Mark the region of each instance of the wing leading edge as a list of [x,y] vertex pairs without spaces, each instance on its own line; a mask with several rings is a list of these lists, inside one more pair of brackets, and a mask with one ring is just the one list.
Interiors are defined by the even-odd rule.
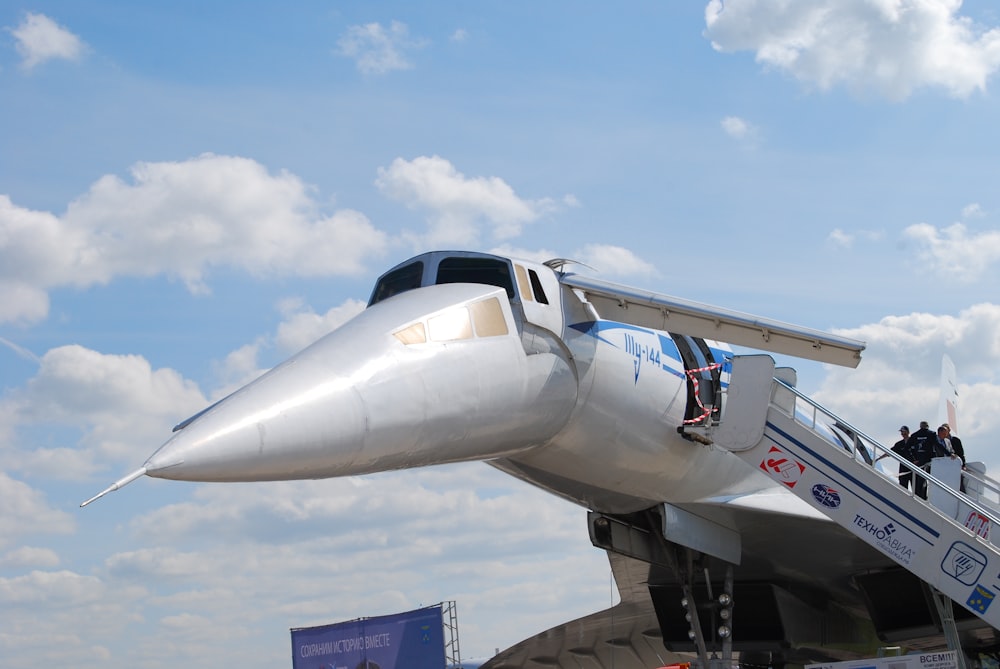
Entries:
[[562,284],[581,292],[604,318],[649,328],[666,331],[853,368],[858,366],[866,343],[816,330],[675,297],[572,274],[564,274],[559,276]]

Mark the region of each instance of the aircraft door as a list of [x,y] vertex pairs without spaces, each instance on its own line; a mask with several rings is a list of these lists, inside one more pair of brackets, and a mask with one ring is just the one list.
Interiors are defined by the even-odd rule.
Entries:
[[705,341],[699,338],[670,333],[681,357],[687,376],[687,393],[688,397],[684,419],[685,424],[703,424],[710,421],[717,422],[720,415],[722,391],[721,370],[721,361],[716,360],[712,351]]

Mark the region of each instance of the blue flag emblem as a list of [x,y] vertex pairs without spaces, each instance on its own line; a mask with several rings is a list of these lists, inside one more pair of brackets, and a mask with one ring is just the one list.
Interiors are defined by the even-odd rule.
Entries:
[[988,608],[996,596],[996,594],[987,589],[982,586],[977,584],[966,603],[972,609],[980,613],[985,613]]

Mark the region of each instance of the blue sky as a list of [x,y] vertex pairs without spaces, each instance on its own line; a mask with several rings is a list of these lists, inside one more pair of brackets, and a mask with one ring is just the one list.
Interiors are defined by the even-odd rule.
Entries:
[[999,12],[991,2],[731,0],[699,3],[241,3],[9,2],[0,7],[0,497],[0,661],[9,669],[70,662],[77,667],[280,666],[290,658],[288,629],[457,599],[464,657],[485,656],[550,626],[608,606],[614,598],[607,561],[587,540],[584,512],[477,464],[340,480],[252,485],[196,485],[143,479],[81,511],[77,504],[142,463],[177,423],[357,313],[378,273],[411,255],[434,247],[498,250],[535,258],[568,257],[586,262],[603,278],[863,339],[870,345],[857,371],[797,362],[801,387],[868,433],[891,442],[900,423],[935,420],[941,355],[954,359],[961,386],[959,432],[969,455],[997,471],[1000,391],[1000,235]]

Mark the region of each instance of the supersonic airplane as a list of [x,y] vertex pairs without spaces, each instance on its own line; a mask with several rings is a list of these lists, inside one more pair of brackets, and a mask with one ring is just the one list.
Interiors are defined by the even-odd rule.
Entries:
[[[621,599],[610,609],[555,627],[500,653],[483,667],[653,667],[718,651],[738,653],[741,663],[767,666],[862,657],[888,642],[912,648],[942,648],[942,634],[921,582],[887,557],[794,496],[772,478],[704,438],[697,428],[718,422],[725,411],[735,345],[851,367],[858,365],[864,343],[754,316],[567,273],[568,261],[531,262],[475,252],[439,251],[418,255],[380,276],[365,311],[251,383],[176,426],[173,436],[140,467],[83,505],[142,476],[201,482],[269,481],[347,476],[478,459],[587,509],[592,543],[607,550]],[[998,631],[974,618],[961,624],[965,649],[996,649]],[[830,438],[846,438],[833,425]]]

